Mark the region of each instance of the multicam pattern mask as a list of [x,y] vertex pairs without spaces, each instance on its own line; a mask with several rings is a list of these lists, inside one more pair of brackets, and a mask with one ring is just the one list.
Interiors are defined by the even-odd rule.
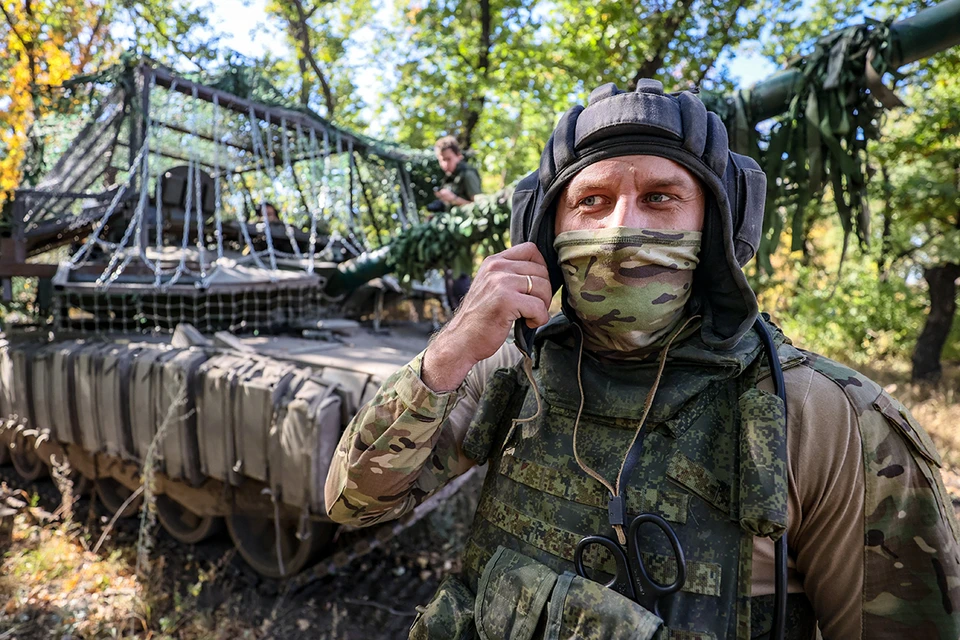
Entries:
[[578,317],[584,333],[584,347],[599,355],[622,358],[643,356],[659,346],[683,320],[701,243],[701,232],[690,231],[655,230],[616,227],[607,229],[570,231],[559,234],[554,242],[564,277],[567,300]]

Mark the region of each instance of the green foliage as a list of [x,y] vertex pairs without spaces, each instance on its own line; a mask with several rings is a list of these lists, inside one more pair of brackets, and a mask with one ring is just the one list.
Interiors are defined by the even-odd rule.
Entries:
[[671,90],[699,83],[724,89],[730,86],[728,68],[730,46],[757,36],[780,0],[733,2],[721,0],[678,0],[672,3],[624,3],[612,0],[586,4],[569,0],[546,4],[527,0],[485,0],[479,3],[457,2],[425,3],[413,0],[398,5],[394,24],[374,55],[397,65],[397,80],[388,89],[380,115],[391,120],[388,134],[415,147],[429,147],[441,134],[454,134],[473,151],[483,173],[500,178],[500,186],[512,182],[537,166],[540,153],[559,115],[602,83],[612,81],[631,89],[639,75],[658,77]]
[[19,324],[38,320],[37,296],[38,280],[34,278],[14,277],[11,281],[12,297],[11,301],[0,303],[0,329],[7,325]]
[[[826,205],[808,207],[808,227],[803,230],[804,250],[791,252],[784,246],[773,254],[771,275],[757,277],[762,303],[802,345],[857,366],[888,358],[907,360],[926,318],[929,303],[922,271],[927,267],[960,260],[960,125],[960,91],[955,80],[960,72],[960,51],[946,51],[925,62],[908,77],[901,95],[909,107],[888,112],[883,127],[883,136],[869,144],[871,163],[867,184],[871,215],[871,245],[839,266],[843,231],[828,221]],[[945,360],[960,358],[960,323],[956,323],[942,355]]]
[[411,225],[400,232],[390,244],[389,262],[393,270],[405,282],[424,279],[427,271],[437,268],[451,268],[456,273],[473,274],[475,259],[505,250],[509,230],[510,204],[513,189],[509,188],[491,196],[481,195],[471,204],[455,207],[449,212],[439,214],[422,223]]
[[208,17],[215,5],[179,0],[110,0],[105,4],[109,12],[106,17],[112,21],[115,32],[119,34],[115,43],[122,49],[145,55],[164,63],[177,66],[185,62],[198,69],[204,69],[218,58],[219,35],[211,29]]
[[615,82],[622,88],[633,88],[639,77],[654,77],[663,81],[666,87],[685,88],[690,85],[704,85],[713,88],[730,88],[730,82],[722,55],[732,46],[758,37],[771,15],[776,15],[783,3],[778,0],[765,0],[749,2],[731,2],[724,0],[680,0],[670,3],[627,3],[609,0],[586,4],[572,0],[560,0],[555,7],[546,26],[550,34],[546,41],[562,43],[552,52],[551,61],[588,90],[607,82]]
[[320,0],[270,0],[266,7],[268,15],[277,21],[293,54],[293,60],[278,61],[272,65],[277,79],[296,90],[298,103],[322,114],[329,119],[359,127],[363,125],[360,113],[362,103],[357,96],[354,82],[355,70],[350,67],[348,50],[356,33],[370,21],[376,9],[375,4],[369,0],[345,0],[338,2],[327,2]]
[[[396,66],[397,75],[379,107],[379,116],[391,119],[390,135],[414,147],[430,148],[438,137],[447,133],[456,134],[465,148],[472,148],[482,173],[501,174],[507,165],[517,174],[536,165],[537,154],[529,151],[542,143],[554,117],[554,109],[538,114],[527,108],[534,96],[550,96],[556,91],[543,64],[544,52],[533,46],[539,19],[534,14],[537,3],[530,0],[486,0],[480,3],[454,2],[427,3],[413,2],[399,3],[386,37],[379,42],[373,56]],[[384,85],[393,78],[383,77]]]
[[910,286],[901,273],[882,279],[877,266],[868,256],[860,255],[848,259],[838,279],[836,270],[818,265],[801,266],[797,269],[795,281],[783,296],[784,306],[776,315],[787,334],[795,338],[801,346],[857,366],[869,364],[885,359],[907,359],[922,325],[925,305],[916,285]]
[[893,266],[903,260],[919,269],[949,262],[960,262],[960,88],[956,80],[960,73],[960,51],[954,49],[930,58],[913,76],[903,96],[910,108],[891,114],[886,127],[887,137],[873,149],[880,168],[871,185],[872,191],[885,201],[883,230],[880,239],[886,248],[884,261]]
[[781,67],[796,57],[810,54],[816,45],[816,40],[825,34],[863,23],[865,17],[881,20],[893,19],[898,20],[913,14],[933,3],[910,0],[879,0],[866,4],[859,0],[789,0],[781,5],[780,10],[770,21],[770,29],[760,41],[760,51]]

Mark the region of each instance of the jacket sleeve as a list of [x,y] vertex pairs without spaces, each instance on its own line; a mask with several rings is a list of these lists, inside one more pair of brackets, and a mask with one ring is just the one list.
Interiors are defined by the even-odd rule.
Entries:
[[904,638],[953,640],[960,637],[960,533],[951,501],[944,488],[940,471],[940,458],[930,438],[904,406],[884,392],[876,400],[873,407],[860,415],[860,430],[863,444],[865,488],[864,535],[863,638]]
[[[790,447],[796,492],[791,500],[790,552],[806,593],[815,610],[825,640],[853,638],[880,640],[909,638],[919,640],[960,638],[960,548],[957,521],[939,475],[940,460],[933,443],[905,407],[858,373],[846,369],[839,375],[812,374]],[[833,365],[820,364],[821,370]]]
[[480,194],[482,190],[481,180],[478,172],[472,167],[468,167],[464,172],[462,179],[462,189],[463,193],[462,197],[468,200],[473,201],[476,195]]
[[376,395],[349,423],[332,458],[325,486],[326,513],[335,521],[356,526],[365,526],[400,517],[412,509],[452,479],[465,472],[475,463],[461,451],[461,442],[474,414],[488,376],[513,349],[512,345],[505,345],[495,356],[476,365],[460,388],[452,392],[436,393],[426,386],[420,377],[423,352],[385,381]]

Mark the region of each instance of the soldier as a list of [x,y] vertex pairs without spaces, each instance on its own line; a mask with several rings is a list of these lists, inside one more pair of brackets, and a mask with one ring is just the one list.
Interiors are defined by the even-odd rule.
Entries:
[[481,182],[478,172],[466,161],[456,138],[452,136],[443,136],[435,142],[435,153],[439,164],[445,175],[440,187],[436,192],[439,203],[430,210],[448,210],[453,206],[462,206],[470,203],[481,191]]
[[[427,209],[432,212],[449,211],[452,207],[470,204],[481,191],[481,181],[477,170],[468,163],[462,153],[457,139],[452,136],[444,136],[437,140],[434,147],[437,160],[445,176],[439,188],[435,190],[436,200],[427,205]],[[454,273],[452,269],[446,269],[444,273],[445,288],[450,308],[455,311],[459,307],[471,284],[470,273]]]
[[[512,248],[485,260],[458,314],[414,360],[390,378],[348,427],[336,452],[326,484],[327,511],[338,522],[366,525],[397,518],[474,464],[490,464],[459,576],[447,578],[412,626],[412,638],[594,638],[741,639],[775,636],[838,639],[956,639],[960,634],[960,548],[957,525],[938,470],[940,459],[928,436],[904,407],[861,373],[796,347],[758,312],[756,300],[740,268],[754,255],[761,230],[766,178],[754,161],[729,151],[724,126],[692,93],[664,94],[660,82],[645,80],[630,94],[605,84],[561,118],[542,155],[540,169],[522,181],[514,194]],[[654,581],[668,583],[686,566],[682,588],[651,606],[648,597],[627,598],[622,580],[607,587],[579,575],[574,560],[581,540],[596,533],[635,548]],[[593,548],[581,557],[583,573],[598,578],[621,573],[610,551]],[[664,529],[643,525],[635,543],[625,525],[642,512],[660,517]],[[786,591],[785,633],[771,633],[775,596]],[[786,537],[785,589],[776,587],[775,548]],[[550,297],[562,287],[563,313],[549,319]],[[682,559],[663,533],[675,532]],[[517,342],[502,344],[517,320]],[[772,392],[781,379],[787,406]]]

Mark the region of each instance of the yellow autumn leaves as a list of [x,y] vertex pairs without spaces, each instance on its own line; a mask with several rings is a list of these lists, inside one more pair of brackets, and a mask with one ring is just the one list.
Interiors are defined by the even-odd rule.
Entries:
[[22,165],[25,158],[28,130],[33,121],[51,105],[47,87],[60,85],[78,73],[89,72],[95,63],[101,63],[110,46],[107,3],[94,0],[0,0],[0,48],[0,74],[4,81],[0,83],[0,206],[7,200],[10,191],[20,185]]

